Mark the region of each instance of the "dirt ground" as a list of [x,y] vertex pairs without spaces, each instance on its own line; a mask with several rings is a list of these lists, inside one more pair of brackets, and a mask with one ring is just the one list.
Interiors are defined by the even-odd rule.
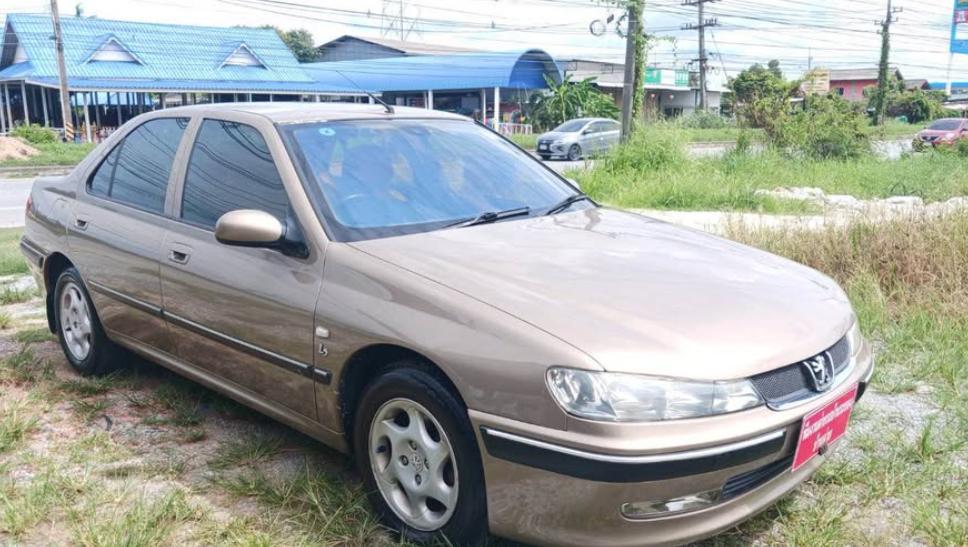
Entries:
[[12,137],[0,137],[0,161],[24,159],[38,155],[40,152],[35,148],[26,143],[20,139]]

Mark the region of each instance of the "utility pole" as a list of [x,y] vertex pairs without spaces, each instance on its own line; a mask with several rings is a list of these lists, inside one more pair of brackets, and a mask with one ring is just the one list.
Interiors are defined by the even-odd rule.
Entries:
[[57,0],[50,0],[52,18],[59,80],[61,110],[64,128],[64,140],[68,142],[73,142],[74,136],[74,131],[71,114],[68,81],[64,56],[63,34],[61,30]]
[[698,13],[697,24],[691,24],[683,25],[682,30],[698,30],[699,44],[699,57],[697,60],[699,64],[699,87],[700,85],[699,107],[701,111],[706,111],[708,107],[708,100],[706,78],[708,58],[706,54],[705,39],[705,28],[719,25],[717,19],[705,19],[704,6],[706,3],[718,1],[719,0],[685,0],[682,5],[689,6],[696,6]]
[[892,8],[892,0],[888,0],[886,15],[885,19],[877,23],[881,26],[882,43],[879,66],[877,90],[874,99],[874,125],[881,125],[883,122],[883,114],[885,106],[887,92],[889,72],[890,36],[890,28],[892,23],[898,21],[894,14],[902,11],[902,8]]
[[635,91],[636,47],[635,42],[639,32],[638,10],[635,2],[628,2],[627,21],[626,46],[622,102],[622,114],[621,137],[623,141],[628,139],[632,132]]

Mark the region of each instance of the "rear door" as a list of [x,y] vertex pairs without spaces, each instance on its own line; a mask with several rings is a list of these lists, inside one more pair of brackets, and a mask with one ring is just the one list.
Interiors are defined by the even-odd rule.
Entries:
[[597,152],[599,147],[598,136],[596,132],[596,126],[595,122],[590,122],[584,127],[579,134],[579,144],[581,147],[584,157],[593,157]]
[[614,121],[604,121],[603,124],[602,138],[603,146],[602,152],[605,152],[618,144],[621,138],[621,127],[619,123]]
[[70,258],[79,270],[89,290],[101,322],[111,334],[131,338],[164,351],[170,351],[170,341],[165,323],[161,317],[161,292],[158,261],[162,247],[164,218],[174,162],[189,122],[188,118],[165,117],[148,120],[125,134],[88,175],[73,205],[68,227]]
[[313,378],[314,310],[322,274],[321,256],[314,250],[309,258],[290,257],[276,250],[225,246],[214,238],[215,223],[222,214],[236,209],[257,209],[270,213],[299,234],[300,228],[265,136],[256,126],[229,119],[201,118],[175,200],[175,218],[170,224],[164,241],[161,271],[163,303],[178,355],[185,361],[229,383],[266,398],[310,418],[316,418]]

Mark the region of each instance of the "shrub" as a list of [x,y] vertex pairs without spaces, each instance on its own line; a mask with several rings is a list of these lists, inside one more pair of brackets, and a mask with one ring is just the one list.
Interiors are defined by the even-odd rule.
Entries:
[[963,157],[968,158],[968,139],[958,139],[955,150],[959,156]]
[[867,119],[860,106],[851,103],[835,95],[820,96],[815,95],[805,98],[803,109],[791,115],[777,114],[767,133],[772,145],[782,149],[794,151],[806,157],[818,159],[838,159],[857,158],[870,152],[870,140],[866,128],[868,124]]
[[29,125],[21,125],[14,128],[10,133],[11,135],[22,139],[29,143],[34,144],[51,143],[56,141],[57,137],[57,133],[51,129],[35,124]]
[[721,115],[714,113],[700,111],[696,111],[691,114],[681,119],[681,126],[690,129],[722,129],[729,125],[726,119]]
[[617,147],[600,162],[603,170],[612,173],[630,170],[639,171],[653,171],[687,161],[683,138],[678,132],[669,130],[650,130],[646,126],[633,133],[628,142]]

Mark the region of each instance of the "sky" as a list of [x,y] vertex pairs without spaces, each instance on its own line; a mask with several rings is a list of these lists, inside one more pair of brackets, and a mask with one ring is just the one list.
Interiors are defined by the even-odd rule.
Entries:
[[[84,0],[79,3],[85,16],[153,22],[223,26],[272,24],[285,29],[304,28],[312,33],[318,45],[347,33],[364,37],[386,37],[496,51],[542,48],[558,58],[576,57],[621,62],[624,57],[624,41],[615,31],[622,12],[607,0]],[[706,30],[711,71],[732,75],[755,62],[778,59],[787,77],[799,77],[808,67],[857,68],[877,66],[881,39],[876,22],[886,17],[887,0],[722,0],[705,4],[706,19],[715,18],[719,25]],[[894,6],[901,9],[892,28],[892,61],[906,77],[945,81],[947,71],[949,30],[954,0],[894,0]],[[661,67],[684,67],[698,56],[697,32],[680,29],[684,24],[698,22],[696,7],[684,6],[680,0],[646,0],[645,29],[653,38],[648,63]],[[49,0],[2,0],[0,14],[15,12],[49,12]],[[953,80],[968,80],[968,54],[954,57]],[[592,21],[606,22],[604,36],[593,36],[589,29]],[[78,2],[59,0],[61,14],[72,15]]]

